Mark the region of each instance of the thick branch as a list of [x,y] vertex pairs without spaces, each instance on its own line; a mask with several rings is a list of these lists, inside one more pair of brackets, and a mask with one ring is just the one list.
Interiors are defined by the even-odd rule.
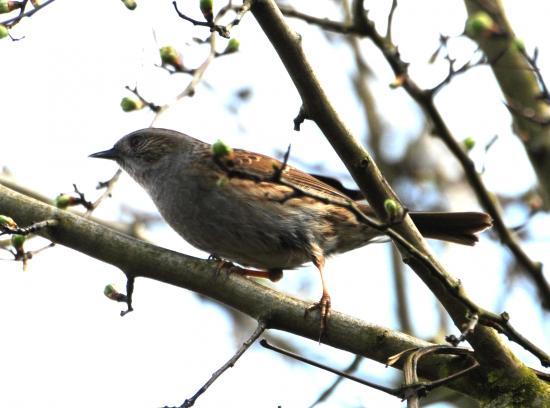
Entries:
[[[11,177],[0,174],[0,184],[6,187],[46,204],[52,203],[52,199],[40,193],[19,184]],[[111,222],[92,217],[88,217],[95,222],[124,234],[137,238],[141,238],[136,230],[135,226],[131,223],[115,222]],[[74,212],[76,214],[79,212],[69,207],[68,211]]]
[[[337,114],[318,81],[302,50],[300,38],[287,24],[277,6],[273,0],[258,0],[253,3],[252,12],[282,60],[302,99],[303,106],[309,118],[315,121],[340,157],[381,220],[387,218],[384,208],[384,200],[397,198],[389,186],[370,156],[351,134]],[[453,285],[459,288],[459,283],[443,269],[434,257],[409,217],[405,216],[403,222],[394,228],[398,232],[427,256],[449,285],[442,284],[442,279],[433,275],[430,269],[400,248],[402,255],[445,307],[459,329],[466,321],[466,309],[448,288]],[[524,381],[525,368],[517,359],[492,329],[478,325],[474,333],[468,337],[476,353],[476,357],[486,369],[499,369],[500,375]],[[536,392],[534,387],[528,393]]]
[[[514,46],[516,40],[515,35],[506,17],[500,0],[464,0],[470,17],[481,10],[489,14],[497,25],[500,35],[480,35],[476,40],[486,55],[499,85],[508,104],[514,110],[513,118],[514,128],[524,146],[537,175],[541,192],[544,199],[546,209],[550,211],[550,125],[540,125],[529,117],[550,119],[550,108],[546,99],[549,95],[543,95],[542,90],[536,75],[537,68],[530,65],[526,58],[523,46]],[[531,112],[528,116],[520,112]],[[500,58],[495,58],[498,54],[502,54]]]
[[[0,214],[10,215],[20,225],[28,225],[41,220],[55,219],[59,222],[54,228],[38,231],[46,238],[118,267],[130,276],[147,277],[200,293],[232,307],[258,320],[264,319],[269,328],[282,330],[318,341],[319,320],[315,315],[304,316],[304,310],[310,304],[281,293],[235,274],[227,276],[218,272],[217,263],[190,257],[135,239],[103,226],[89,219],[40,202],[0,185]],[[429,343],[401,333],[382,328],[334,311],[331,315],[330,328],[322,340],[325,344],[384,363],[391,356],[410,348],[427,346]],[[465,362],[456,358],[441,356],[432,356],[419,368],[423,376],[433,379],[444,377],[447,373],[466,368]],[[471,374],[452,383],[449,387],[478,399],[489,397],[488,391],[482,384],[482,378],[476,374]]]
[[[491,215],[495,229],[503,244],[507,246],[521,265],[525,268],[525,272],[530,276],[536,285],[539,292],[543,307],[550,308],[550,287],[543,274],[541,264],[531,260],[520,245],[514,233],[508,229],[503,220],[498,206],[485,186],[472,161],[466,153],[461,145],[451,133],[435,105],[433,97],[439,86],[432,90],[423,90],[407,75],[407,65],[400,57],[396,47],[384,37],[376,32],[373,22],[366,18],[363,8],[362,1],[354,1],[355,23],[342,23],[314,17],[286,8],[282,8],[282,12],[286,15],[299,18],[309,23],[314,24],[331,31],[342,33],[350,33],[370,38],[383,54],[397,78],[401,78],[403,82],[402,86],[423,109],[434,125],[434,132],[445,144],[460,163],[470,184],[483,208]],[[501,52],[491,58],[492,63],[499,61],[506,53]]]

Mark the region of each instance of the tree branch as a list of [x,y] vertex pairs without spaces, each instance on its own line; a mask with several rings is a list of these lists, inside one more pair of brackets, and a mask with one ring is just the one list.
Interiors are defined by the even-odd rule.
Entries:
[[[486,187],[477,171],[473,162],[453,135],[435,105],[433,97],[437,87],[433,90],[422,90],[408,75],[407,71],[408,65],[401,59],[396,47],[376,31],[373,22],[368,20],[363,9],[363,0],[355,1],[353,6],[355,22],[351,23],[343,23],[314,17],[286,8],[281,8],[285,15],[298,18],[328,30],[345,34],[353,34],[370,38],[377,47],[383,54],[393,71],[396,77],[401,79],[403,87],[409,94],[422,108],[433,125],[434,134],[438,136],[460,163],[467,179],[475,193],[482,207],[491,215],[495,229],[502,243],[506,245],[535,284],[538,290],[543,307],[550,310],[550,286],[543,274],[541,264],[530,259],[522,248],[513,232],[508,229],[503,220],[498,206],[495,202],[493,196]],[[488,57],[493,64],[501,60],[503,55],[501,51]],[[550,176],[545,178],[550,180]],[[546,174],[550,174],[549,170]]]
[[[58,223],[54,228],[39,230],[39,234],[55,242],[116,266],[130,276],[150,278],[200,293],[238,310],[257,320],[265,320],[268,328],[281,330],[318,341],[318,319],[312,315],[305,317],[304,312],[309,303],[293,298],[235,274],[219,275],[217,263],[187,256],[135,239],[103,226],[90,219],[40,202],[0,185],[0,214],[9,214],[19,225],[27,225],[46,219],[55,219]],[[376,326],[333,310],[331,315],[330,328],[322,340],[325,344],[384,363],[391,356],[410,348],[424,347],[431,344],[408,335]],[[431,356],[419,366],[421,375],[430,379],[440,378],[451,372],[466,368],[462,360],[446,356]],[[449,387],[478,399],[488,398],[490,390],[484,386],[482,377],[476,372],[452,383]]]
[[[540,73],[536,67],[532,67],[525,54],[525,49],[516,37],[514,32],[507,19],[501,2],[497,0],[464,0],[470,18],[478,12],[483,11],[490,15],[498,27],[499,35],[480,35],[474,38],[487,56],[496,79],[509,106],[522,111],[531,111],[535,117],[544,118],[550,118],[550,107],[547,100],[548,96],[543,94],[547,92],[544,81],[540,82],[537,77]],[[529,117],[519,114],[512,115],[515,131],[523,143],[529,158],[537,175],[546,210],[550,210],[550,126],[539,125]],[[494,57],[500,54],[503,56],[494,61]]]
[[[298,91],[308,117],[315,121],[344,163],[380,219],[388,219],[383,204],[388,199],[399,201],[370,156],[351,134],[333,107],[317,79],[302,50],[300,38],[286,23],[274,0],[255,0],[251,11],[279,55]],[[503,381],[509,381],[510,386],[514,387],[513,383],[524,383],[529,378],[530,385],[524,390],[531,397],[539,394],[538,386],[544,386],[532,373],[525,377],[525,367],[511,352],[494,331],[479,324],[468,339],[476,352],[476,357],[485,370],[499,370],[494,373]],[[431,269],[415,258],[410,258],[408,253],[400,247],[401,254],[420,277],[429,287],[450,314],[459,329],[467,322],[466,315],[467,309],[449,290],[449,285],[442,285],[443,280],[459,286],[455,278],[448,274],[438,262],[407,214],[402,222],[394,227],[397,232],[404,237],[428,258],[442,276],[434,276]]]

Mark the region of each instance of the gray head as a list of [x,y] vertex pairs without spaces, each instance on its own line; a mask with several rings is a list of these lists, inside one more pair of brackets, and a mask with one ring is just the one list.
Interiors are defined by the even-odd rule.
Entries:
[[190,152],[197,145],[202,145],[203,143],[184,134],[172,130],[157,128],[147,128],[135,131],[123,137],[110,149],[92,154],[90,157],[114,160],[137,181],[142,182],[146,176],[163,165],[168,160],[162,160],[172,155]]

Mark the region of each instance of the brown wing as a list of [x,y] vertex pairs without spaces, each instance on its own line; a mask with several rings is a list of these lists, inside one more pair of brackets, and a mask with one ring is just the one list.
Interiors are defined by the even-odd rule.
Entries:
[[[267,180],[274,175],[275,170],[274,166],[282,167],[282,163],[274,158],[257,153],[253,153],[239,149],[235,149],[232,160],[233,164],[232,169],[265,179]],[[287,164],[282,174],[282,178],[305,191],[310,191],[314,193],[327,195],[330,198],[349,200],[351,199],[336,188],[318,179],[307,173],[297,169]]]

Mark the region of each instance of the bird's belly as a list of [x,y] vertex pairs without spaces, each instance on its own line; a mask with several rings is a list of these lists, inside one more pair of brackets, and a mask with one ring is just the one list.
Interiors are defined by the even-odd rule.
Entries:
[[[290,269],[295,268],[311,260],[308,251],[312,237],[308,227],[312,225],[311,215],[280,203],[255,200],[236,200],[232,197],[225,197],[218,191],[215,197],[204,198],[204,194],[193,195],[183,202],[178,211],[172,211],[172,207],[167,209],[162,207],[162,203],[156,202],[160,212],[170,226],[192,245],[206,252],[243,265],[264,269]],[[201,203],[194,199],[197,195],[203,198]]]

